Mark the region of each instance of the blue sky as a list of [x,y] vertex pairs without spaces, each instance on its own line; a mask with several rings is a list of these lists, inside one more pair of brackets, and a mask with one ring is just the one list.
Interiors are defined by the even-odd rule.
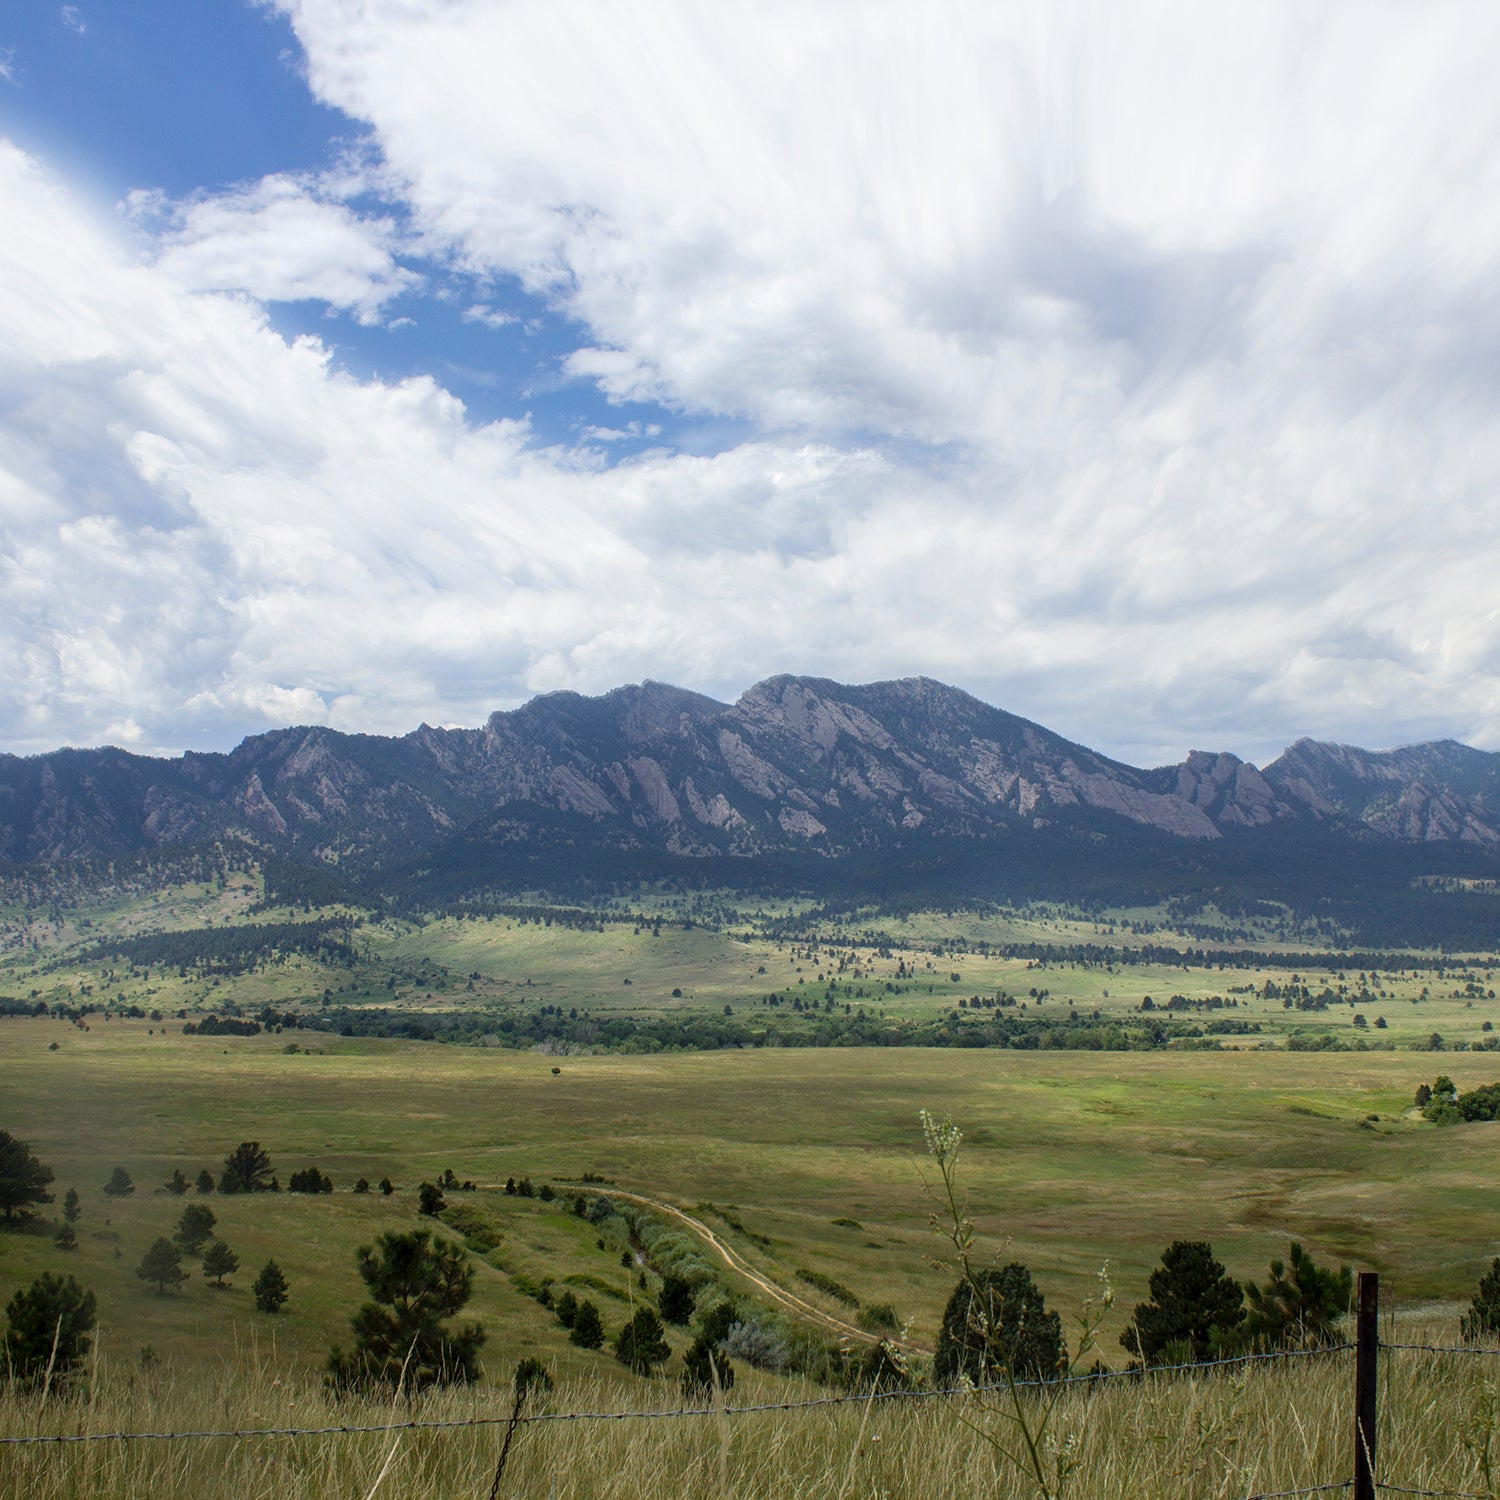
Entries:
[[753,7],[652,0],[620,9],[571,0],[209,0],[197,5],[29,1],[0,15],[0,750],[111,742],[156,752],[218,746],[289,721],[393,733],[426,721],[465,724],[551,688],[596,692],[649,675],[728,698],[780,670],[858,680],[926,673],[1140,764],[1223,747],[1262,761],[1299,734],[1380,746],[1445,735],[1500,749],[1500,614],[1498,610],[1500,111],[1487,71],[1500,20],[1463,3],[1057,6],[931,5],[775,0]]

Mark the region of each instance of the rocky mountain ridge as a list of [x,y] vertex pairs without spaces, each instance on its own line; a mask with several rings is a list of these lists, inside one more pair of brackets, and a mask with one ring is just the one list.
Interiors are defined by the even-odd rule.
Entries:
[[302,726],[251,737],[230,752],[157,759],[115,750],[64,750],[28,759],[0,755],[0,859],[19,862],[117,854],[239,832],[294,856],[376,864],[460,838],[505,847],[564,825],[573,840],[694,857],[816,850],[829,856],[894,847],[917,833],[944,839],[983,838],[1066,822],[1102,837],[1129,825],[1199,844],[1275,824],[1319,826],[1363,837],[1500,847],[1500,756],[1446,741],[1381,753],[1301,739],[1264,769],[1226,753],[1191,752],[1179,766],[1132,768],[926,677],[849,687],[821,679],[781,676],[756,684],[731,705],[650,680],[593,698],[567,692],[544,695],[475,729],[421,728],[395,739]]

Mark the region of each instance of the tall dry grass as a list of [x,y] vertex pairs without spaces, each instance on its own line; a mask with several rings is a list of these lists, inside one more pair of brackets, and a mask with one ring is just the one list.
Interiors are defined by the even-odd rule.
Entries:
[[[412,1402],[329,1399],[317,1383],[280,1376],[271,1366],[229,1368],[214,1376],[131,1369],[102,1356],[64,1397],[0,1390],[0,1436],[376,1424],[387,1421],[501,1419],[486,1427],[321,1436],[109,1441],[0,1447],[0,1495],[46,1500],[308,1500],[488,1496],[510,1402],[504,1387],[434,1392]],[[676,1500],[681,1497],[931,1500],[932,1496],[1024,1497],[1036,1491],[986,1438],[1008,1441],[1006,1421],[983,1399],[946,1397],[743,1415],[531,1423],[518,1431],[498,1494],[561,1500]],[[1072,1445],[1078,1462],[1068,1493],[1093,1500],[1215,1500],[1345,1480],[1352,1465],[1352,1355],[1194,1375],[1115,1381],[1066,1396],[1055,1419],[1057,1441]],[[1500,1356],[1442,1356],[1389,1352],[1382,1356],[1380,1477],[1411,1487],[1494,1495],[1499,1477],[1485,1474],[1486,1448],[1500,1449]],[[534,1414],[675,1407],[676,1385],[628,1387],[603,1382],[561,1386],[531,1407]],[[735,1404],[789,1399],[788,1388],[750,1376],[733,1393]]]

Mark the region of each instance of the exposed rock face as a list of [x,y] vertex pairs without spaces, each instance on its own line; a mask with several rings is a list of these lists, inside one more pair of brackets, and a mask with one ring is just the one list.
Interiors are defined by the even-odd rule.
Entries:
[[1351,818],[1384,835],[1416,841],[1458,840],[1488,845],[1500,843],[1500,757],[1447,740],[1386,752],[1370,752],[1353,747],[1300,739],[1265,770],[1265,781],[1314,818]]
[[572,693],[547,694],[472,731],[422,727],[398,740],[342,734],[320,728],[287,729],[246,740],[231,753],[156,760],[115,751],[63,751],[28,760],[0,756],[0,858],[49,860],[73,854],[115,853],[238,830],[287,851],[331,851],[350,861],[408,858],[456,834],[509,843],[533,839],[562,817],[588,838],[693,857],[807,848],[832,855],[893,845],[913,836],[962,839],[1068,820],[1106,834],[1129,823],[1193,842],[1290,820],[1353,826],[1404,841],[1458,840],[1500,846],[1500,758],[1447,741],[1382,754],[1301,740],[1263,772],[1229,754],[1194,751],[1179,765],[1147,770],[1127,766],[923,677],[848,688],[822,679],[779,677],[755,685],[732,706],[651,681],[591,699]]

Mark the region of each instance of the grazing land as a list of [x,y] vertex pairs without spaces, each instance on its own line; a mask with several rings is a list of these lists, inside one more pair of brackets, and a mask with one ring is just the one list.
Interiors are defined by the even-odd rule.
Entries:
[[[985,1256],[1024,1262],[1065,1322],[1080,1314],[1106,1263],[1116,1294],[1097,1353],[1120,1370],[1120,1336],[1169,1242],[1205,1238],[1234,1277],[1259,1281],[1296,1240],[1321,1264],[1377,1269],[1398,1325],[1447,1341],[1500,1241],[1500,1122],[1435,1126],[1412,1106],[1416,1088],[1446,1074],[1460,1092],[1500,1080],[1493,952],[1363,951],[1274,909],[1249,917],[1159,906],[1087,912],[1056,904],[881,913],[652,888],[578,908],[531,898],[483,908],[414,912],[288,900],[254,863],[187,880],[124,882],[71,905],[17,901],[0,911],[0,1124],[54,1170],[55,1203],[0,1234],[0,1291],[7,1297],[45,1271],[69,1271],[99,1297],[90,1431],[199,1426],[210,1404],[229,1426],[377,1423],[390,1408],[321,1390],[323,1365],[365,1296],[355,1252],[385,1231],[424,1227],[466,1246],[476,1275],[468,1317],[485,1328],[482,1387],[424,1397],[420,1412],[491,1415],[519,1361],[536,1358],[558,1381],[550,1409],[673,1406],[691,1327],[669,1327],[666,1377],[647,1378],[572,1340],[556,1314],[563,1293],[595,1303],[609,1339],[685,1265],[704,1304],[728,1296],[776,1357],[741,1367],[737,1401],[785,1401],[847,1387],[876,1339],[891,1340],[921,1377],[956,1273],[936,1263],[918,1110],[950,1113],[965,1131],[962,1176]],[[512,1473],[520,1493],[849,1493],[845,1481],[900,1496],[1010,1486],[959,1413],[942,1404],[714,1424],[526,1429]],[[1124,1495],[1143,1472],[1164,1497],[1326,1481],[1347,1468],[1345,1376],[1302,1369],[1067,1398],[1061,1420],[1080,1442],[1088,1494]],[[484,1491],[497,1434],[341,1438],[338,1448],[203,1447],[168,1461],[142,1449],[0,1450],[0,1472],[40,1494],[237,1493],[253,1481],[290,1496],[367,1492],[393,1452],[392,1493]],[[1411,1376],[1449,1414],[1394,1441],[1413,1482],[1471,1473],[1456,1413],[1490,1388],[1447,1368]],[[136,1274],[145,1251],[197,1203],[240,1261],[219,1287],[190,1254],[181,1290],[161,1293]],[[171,1193],[169,1180],[216,1176],[241,1141],[266,1148],[281,1186],[316,1167],[333,1192]],[[78,1395],[48,1408],[18,1385],[0,1399],[0,1429],[22,1433],[77,1418]],[[274,1257],[291,1291],[276,1315],[256,1311],[250,1282]],[[1259,1418],[1292,1406],[1302,1437],[1251,1442]],[[67,1189],[80,1195],[75,1249],[53,1243]],[[419,1214],[422,1183],[448,1182],[439,1219]],[[135,1190],[105,1195],[117,1167]]]

